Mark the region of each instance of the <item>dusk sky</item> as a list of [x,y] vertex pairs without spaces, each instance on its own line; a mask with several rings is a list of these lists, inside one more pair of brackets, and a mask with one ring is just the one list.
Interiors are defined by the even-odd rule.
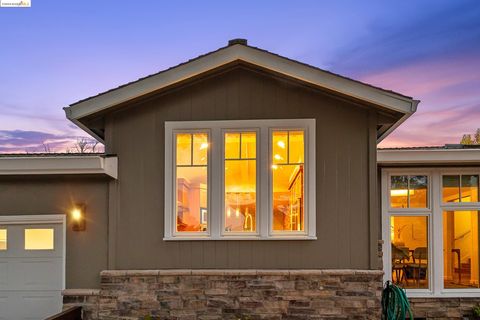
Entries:
[[64,152],[71,147],[76,139],[87,135],[66,119],[62,108],[76,101],[164,69],[223,46],[232,38],[247,38],[250,44],[349,77],[411,96],[422,101],[416,113],[379,146],[416,146],[458,143],[463,133],[471,133],[480,126],[480,0],[420,1],[199,1],[66,1],[32,0],[32,8],[0,8],[0,152],[41,152],[45,143],[52,151]]

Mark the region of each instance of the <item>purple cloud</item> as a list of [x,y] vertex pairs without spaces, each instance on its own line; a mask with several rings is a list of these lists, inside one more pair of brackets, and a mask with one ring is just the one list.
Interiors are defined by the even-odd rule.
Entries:
[[[0,130],[0,153],[26,153],[49,152],[78,152],[75,147],[76,142],[80,139],[92,139],[90,138],[68,135],[59,135],[46,132],[38,131],[10,130]],[[99,146],[97,151],[103,151],[103,146]]]

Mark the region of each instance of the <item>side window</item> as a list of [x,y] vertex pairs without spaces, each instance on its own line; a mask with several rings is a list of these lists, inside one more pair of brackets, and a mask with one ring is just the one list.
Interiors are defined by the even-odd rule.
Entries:
[[208,133],[204,132],[196,132],[194,133],[177,133],[175,137],[176,149],[175,167],[176,183],[176,232],[206,232],[208,228],[208,154],[209,144]]
[[272,131],[271,143],[272,167],[271,165],[272,176],[272,199],[273,231],[305,231],[304,194],[304,151],[305,147],[304,142],[304,131],[285,131]]

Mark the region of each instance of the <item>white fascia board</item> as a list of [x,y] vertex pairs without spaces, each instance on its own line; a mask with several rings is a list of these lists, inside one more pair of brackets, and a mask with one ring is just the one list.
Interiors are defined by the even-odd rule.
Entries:
[[414,164],[431,164],[435,165],[440,164],[480,164],[480,149],[434,149],[432,150],[377,150],[377,163],[381,165],[391,165]]
[[418,101],[390,92],[377,88],[299,63],[261,50],[242,45],[233,45],[196,59],[172,69],[122,87],[70,106],[64,109],[68,118],[72,120],[81,118],[109,108],[119,104],[180,82],[200,74],[204,73],[232,62],[240,60],[275,72],[290,77],[349,96],[409,115],[415,111]]
[[13,157],[0,157],[0,175],[41,175],[64,174],[104,174],[116,179],[118,178],[117,161],[117,157],[84,156],[46,157]]

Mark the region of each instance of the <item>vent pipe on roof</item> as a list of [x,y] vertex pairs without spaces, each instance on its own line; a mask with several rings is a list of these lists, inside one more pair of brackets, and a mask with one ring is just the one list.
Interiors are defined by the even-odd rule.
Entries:
[[247,39],[237,38],[236,39],[232,39],[228,41],[228,46],[231,46],[236,44],[247,45]]

